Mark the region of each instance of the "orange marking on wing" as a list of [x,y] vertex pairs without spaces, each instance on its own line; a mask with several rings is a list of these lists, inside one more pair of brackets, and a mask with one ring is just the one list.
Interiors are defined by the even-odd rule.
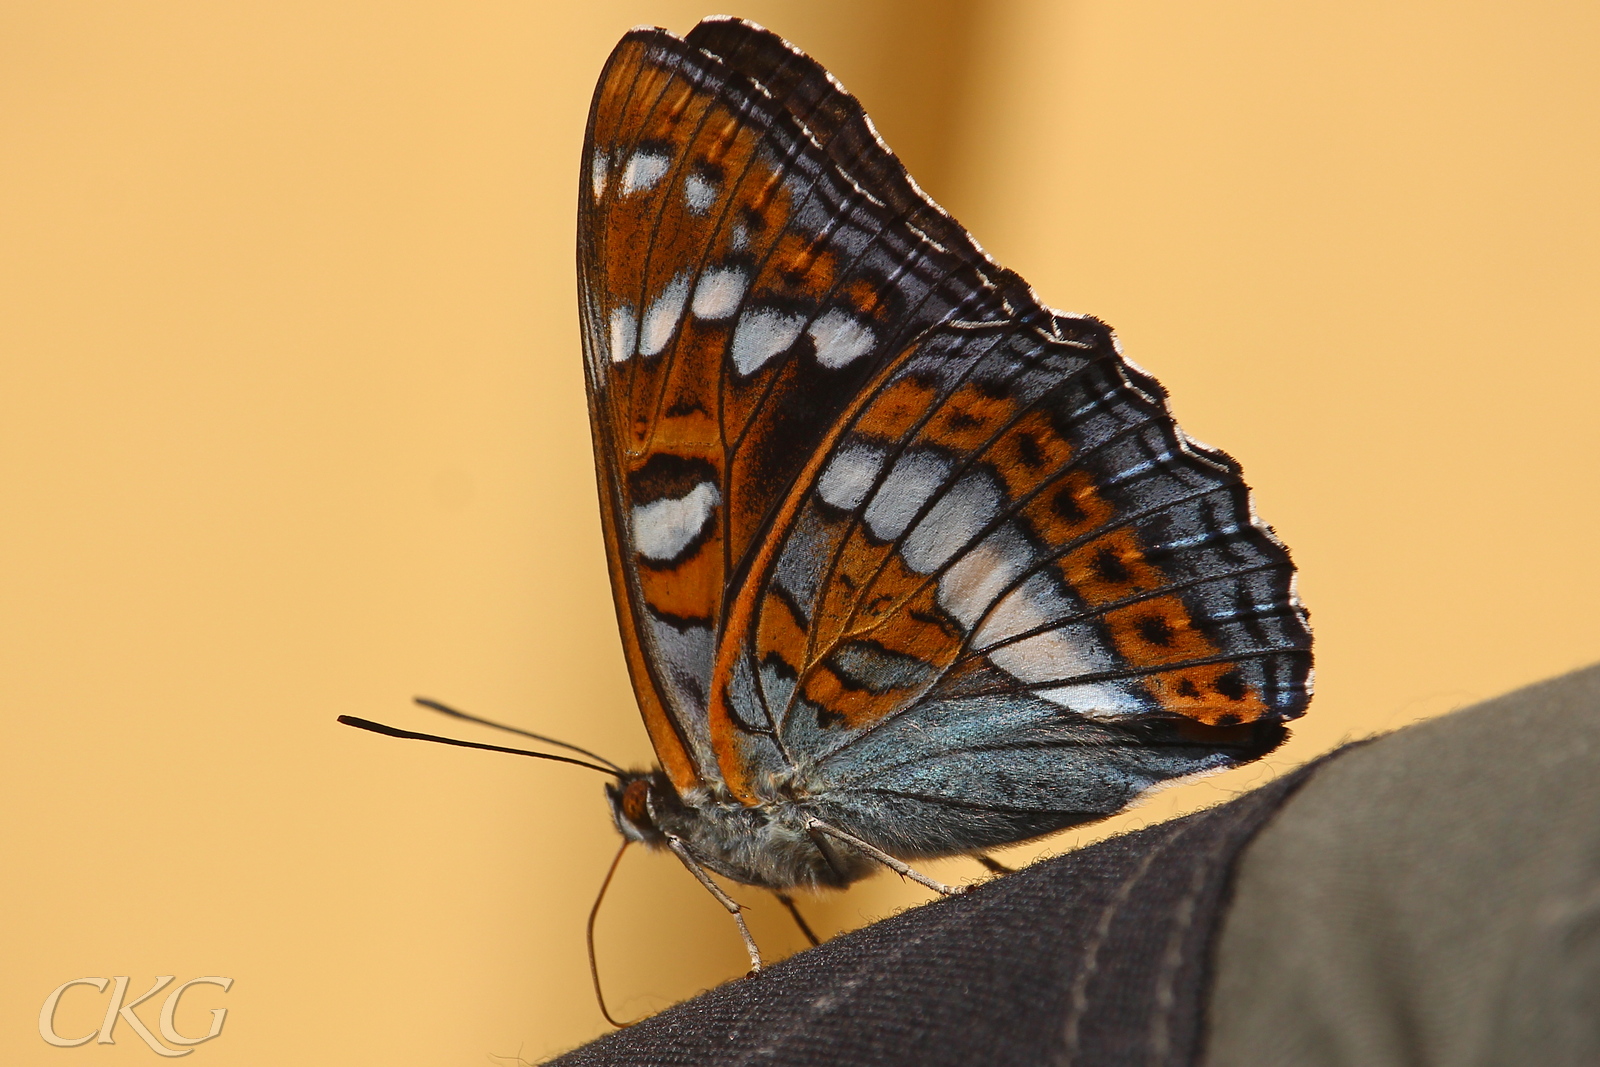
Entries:
[[[845,727],[859,729],[918,698],[937,678],[936,671],[952,663],[961,649],[962,634],[937,605],[937,586],[904,566],[898,555],[891,555],[864,594],[849,601],[859,603],[855,617],[849,621],[847,632],[838,632],[845,606],[841,600],[830,623],[835,632],[824,642],[812,627],[816,638],[802,675],[802,692],[834,714],[842,717]],[[826,660],[850,641],[869,640],[886,651],[919,659],[931,667],[926,683],[898,687],[878,693],[857,689],[838,678]]]
[[721,474],[723,462],[722,428],[717,420],[717,385],[722,346],[722,331],[707,328],[692,320],[686,321],[670,361],[651,361],[663,365],[664,382],[659,374],[652,379],[653,388],[639,390],[633,397],[633,416],[638,427],[633,451],[643,456],[663,451],[706,460]]
[[[766,214],[768,208],[776,198],[782,182],[782,173],[774,168],[765,172],[763,181],[753,197],[746,204],[752,214],[763,218],[764,223],[770,224],[773,220],[767,219]],[[780,228],[783,221],[787,219],[788,211],[784,210],[777,224]],[[783,207],[787,208],[787,195],[785,195]]]
[[637,570],[642,599],[659,613],[683,619],[698,619],[711,622],[723,588],[721,536],[713,533],[694,554],[670,567],[641,566]]
[[1220,650],[1207,636],[1195,628],[1186,605],[1175,594],[1150,599],[1107,611],[1101,617],[1114,642],[1119,655],[1132,666],[1145,667],[1167,665],[1215,655]]
[[857,432],[884,441],[899,441],[909,434],[918,421],[924,417],[937,398],[937,391],[933,386],[910,378],[903,378],[887,388],[871,402],[857,423]]
[[1003,433],[986,451],[983,458],[996,470],[1003,481],[1008,495],[1013,501],[1030,492],[1046,479],[1061,469],[1071,459],[1073,447],[1056,432],[1047,413],[1041,410],[1033,410],[1023,416]]
[[1115,508],[1101,496],[1091,476],[1084,471],[1070,471],[1026,503],[1020,513],[1036,536],[1050,546],[1061,545],[1090,533],[1110,523],[1115,517]]
[[802,684],[803,697],[823,710],[825,724],[849,730],[859,729],[880,719],[905,703],[915,695],[911,691],[894,689],[876,693],[853,685],[839,676],[829,665],[819,663],[810,670]]
[[824,712],[823,725],[849,730],[859,730],[876,723],[895,711],[916,701],[928,688],[927,684],[890,688],[875,692],[855,685],[844,679],[826,662],[812,666],[801,686],[804,698],[816,705]]
[[848,687],[834,671],[823,663],[810,670],[802,685],[802,693],[805,699],[822,708],[826,715],[848,720],[858,702],[869,696],[864,691]]
[[700,404],[715,399],[698,396],[695,392],[669,392],[674,406],[654,422],[650,452],[669,451],[684,457],[703,458],[715,466],[721,458],[720,427],[710,412]]
[[960,628],[944,614],[937,604],[937,587],[928,583],[912,596],[899,602],[898,608],[877,616],[862,615],[851,637],[869,639],[891,651],[915,657],[940,669],[952,663],[961,649],[962,635]]
[[778,241],[762,274],[757,291],[762,295],[803,295],[820,300],[835,284],[836,257],[823,249],[819,240],[787,231]]
[[941,403],[922,431],[922,436],[932,443],[963,452],[970,452],[984,445],[1016,411],[1016,403],[1009,397],[992,395],[978,384],[968,382],[956,390]]
[[671,129],[679,124],[689,110],[692,101],[697,98],[703,102],[711,100],[709,94],[697,93],[688,83],[680,86],[674,98],[666,109],[660,113],[661,117],[658,128]]
[[883,305],[883,297],[879,286],[869,279],[858,277],[845,284],[840,292],[844,301],[863,318],[868,319],[876,318],[878,312]]
[[934,607],[931,597],[935,587],[926,577],[909,569],[897,553],[882,562],[881,569],[855,597],[856,615],[845,636],[858,637],[868,630],[883,624],[901,610],[906,603],[921,594],[930,609]]
[[[1108,611],[1101,617],[1119,655],[1133,667],[1158,668],[1217,655],[1221,649],[1195,626],[1190,610],[1177,595],[1166,595]],[[1141,679],[1164,709],[1214,726],[1254,721],[1268,710],[1259,693],[1245,684],[1231,663],[1213,663],[1153,672]]]
[[741,132],[745,132],[745,128],[735,116],[725,111],[719,111],[717,118],[711,125],[713,131],[711,142],[702,159],[708,165],[714,167],[722,167]]
[[646,51],[640,42],[630,42],[618,48],[604,76],[602,89],[598,95],[595,106],[595,143],[600,144],[620,144],[624,118],[629,116],[623,109],[635,98],[644,76],[641,72]]
[[777,656],[798,675],[805,656],[806,632],[802,622],[794,614],[788,603],[781,597],[769,593],[764,597],[756,640],[757,661],[764,662],[770,654]]
[[823,590],[823,594],[812,622],[813,640],[817,648],[829,648],[846,636],[846,628],[862,594],[891,550],[888,545],[873,544],[860,527],[852,529],[835,562],[833,572]]
[[1091,607],[1103,606],[1137,594],[1159,589],[1167,581],[1161,570],[1146,560],[1136,537],[1130,530],[1113,530],[1064,555],[1057,563],[1058,570],[1078,595]]
[[1175,669],[1151,674],[1142,680],[1165,709],[1210,726],[1224,727],[1253,722],[1261,718],[1268,710],[1259,693],[1252,687],[1244,685],[1233,665],[1225,662]]

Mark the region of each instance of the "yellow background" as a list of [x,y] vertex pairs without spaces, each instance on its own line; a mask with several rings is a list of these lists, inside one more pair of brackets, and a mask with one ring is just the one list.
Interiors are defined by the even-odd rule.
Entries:
[[[384,739],[334,725],[341,712],[432,730],[450,725],[407,704],[420,692],[641,763],[650,758],[620,658],[596,518],[573,293],[574,186],[593,79],[617,36],[638,22],[684,31],[706,10],[684,2],[426,3],[13,0],[0,8],[0,685],[4,685],[0,1060],[8,1064],[156,1062],[125,1026],[115,1046],[49,1049],[35,1029],[48,990],[78,976],[231,975],[232,993],[198,990],[179,1027],[202,1033],[205,1005],[232,1009],[224,1034],[191,1063],[481,1064],[490,1055],[538,1059],[603,1031],[588,988],[582,922],[614,843],[597,776],[573,768]],[[1599,657],[1597,271],[1600,261],[1600,7],[1552,2],[832,2],[753,1],[739,11],[791,37],[856,91],[922,184],[1053,304],[1107,318],[1132,356],[1166,382],[1185,428],[1242,460],[1262,511],[1294,549],[1318,634],[1320,697],[1271,764],[1169,791],[1115,827],[1216,801],[1340,742],[1492,695]],[[733,927],[670,857],[631,854],[601,921],[601,963],[619,1011],[650,1011],[742,970]],[[831,932],[921,898],[884,877],[806,908]],[[104,999],[81,987],[62,1006],[61,1032],[88,1032]],[[756,933],[776,956],[796,939],[754,891]],[[1105,832],[1103,828],[1010,852],[1023,859]],[[978,873],[964,860],[931,867],[953,879]]]

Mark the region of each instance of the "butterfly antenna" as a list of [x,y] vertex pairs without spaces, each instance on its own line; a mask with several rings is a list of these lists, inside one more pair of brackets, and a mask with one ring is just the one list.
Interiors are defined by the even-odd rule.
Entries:
[[549,737],[466,713],[437,701],[423,697],[414,697],[414,702],[420,706],[460,719],[491,727],[569,750],[588,757],[612,768],[620,773],[624,773],[624,768],[606,758],[581,747]]
[[633,1023],[619,1021],[612,1016],[606,1004],[602,989],[596,956],[594,935],[596,922],[603,900],[625,852],[631,842],[625,838],[609,867],[588,917],[586,932],[589,962],[594,991],[600,1011],[608,1023],[619,1029],[633,1025]]
[[454,746],[521,755],[580,766],[619,778],[623,778],[623,772],[619,769],[565,756],[473,742],[407,730],[348,715],[340,715],[337,720],[341,724],[393,737],[428,741]]

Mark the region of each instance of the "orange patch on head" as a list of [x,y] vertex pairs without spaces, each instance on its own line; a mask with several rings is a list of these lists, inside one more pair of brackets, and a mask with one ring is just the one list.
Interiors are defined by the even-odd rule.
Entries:
[[624,789],[621,800],[621,807],[624,815],[634,826],[647,827],[653,824],[648,808],[647,800],[649,791],[648,782],[642,779],[635,779]]

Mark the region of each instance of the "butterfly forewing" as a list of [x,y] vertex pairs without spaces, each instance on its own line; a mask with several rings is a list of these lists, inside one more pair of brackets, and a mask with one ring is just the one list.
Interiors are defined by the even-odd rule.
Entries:
[[[1009,312],[1004,284],[1017,285],[917,193],[897,162],[879,146],[861,111],[816,64],[769,35],[728,21],[749,48],[734,49],[740,62],[769,78],[769,84],[664,31],[634,31],[616,48],[597,89],[583,167],[579,246],[581,302],[603,496],[626,644],[647,721],[677,785],[714,772],[708,711],[713,644],[741,575],[758,549],[776,506],[862,386],[916,333],[953,315],[998,317]],[[751,759],[723,736],[722,763]],[[774,725],[759,712],[742,725],[771,732]],[[779,756],[768,740],[763,759]]]
[[612,55],[595,96],[583,168],[579,242],[581,309],[608,551],[630,666],[651,737],[677,789],[719,783],[745,803],[760,803],[774,783],[818,782],[841,793],[836,820],[887,840],[874,820],[904,823],[893,843],[912,852],[1010,840],[1115,809],[1153,782],[1265,752],[1309,699],[1309,637],[1286,551],[1254,517],[1236,463],[1187,439],[1172,421],[1160,386],[1123,360],[1099,321],[1051,312],[915,187],[853,100],[822,68],[775,36],[738,20],[715,19],[680,40],[659,29],[630,32]]

